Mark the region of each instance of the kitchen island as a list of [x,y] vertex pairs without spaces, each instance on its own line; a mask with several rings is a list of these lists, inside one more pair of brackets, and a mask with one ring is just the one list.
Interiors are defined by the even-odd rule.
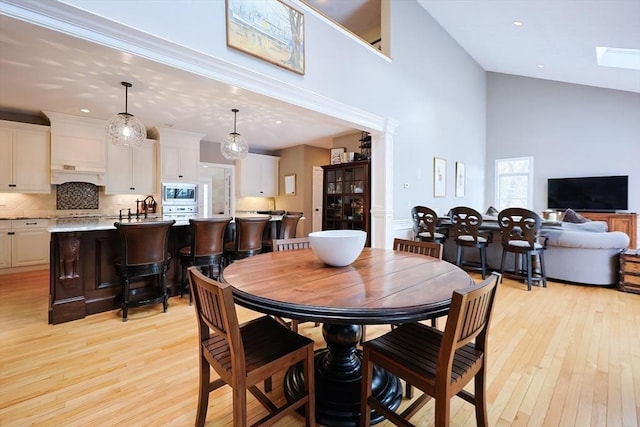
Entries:
[[[48,323],[56,324],[84,318],[89,315],[119,308],[118,301],[122,291],[121,281],[116,274],[114,262],[120,253],[120,239],[114,223],[118,221],[117,217],[53,220],[48,230],[51,234],[50,243],[50,291]],[[176,222],[169,232],[169,252],[172,258],[166,278],[169,296],[179,295],[181,270],[178,253],[179,249],[190,244],[189,228],[188,221]],[[133,222],[156,221],[159,218],[138,219],[134,218],[121,220]],[[280,221],[281,217],[273,216],[272,222]],[[143,277],[140,281],[153,279]]]

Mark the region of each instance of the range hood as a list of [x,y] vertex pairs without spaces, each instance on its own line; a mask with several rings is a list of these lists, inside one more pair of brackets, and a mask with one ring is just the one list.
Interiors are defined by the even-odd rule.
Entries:
[[99,186],[106,186],[106,176],[104,172],[89,171],[83,170],[78,170],[66,168],[51,168],[51,184],[62,184],[70,182],[84,182],[93,184]]
[[60,113],[44,111],[51,121],[51,184],[61,184],[69,182],[85,182],[100,186],[106,185],[106,142],[105,121],[96,119],[76,116]]

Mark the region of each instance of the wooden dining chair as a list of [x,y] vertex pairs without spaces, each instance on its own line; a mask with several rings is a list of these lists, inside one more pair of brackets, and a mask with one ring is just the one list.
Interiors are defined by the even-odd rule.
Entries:
[[274,239],[272,244],[274,252],[310,248],[310,242],[308,237],[302,237],[300,238],[292,238],[278,239]]
[[[379,338],[365,342],[363,346],[361,410],[360,426],[370,426],[372,409],[397,425],[414,426],[409,420],[432,396],[435,400],[435,426],[444,427],[449,425],[450,399],[456,395],[475,406],[477,426],[484,427],[489,426],[486,397],[487,353],[488,334],[497,286],[501,279],[501,274],[493,272],[491,276],[475,287],[453,292],[449,314],[444,332],[420,323],[405,323]],[[372,380],[374,365],[398,376],[424,392],[400,413],[386,406],[372,395]],[[474,379],[474,395],[462,389]]]
[[[232,387],[233,426],[247,426],[247,390],[270,412],[253,425],[270,425],[304,407],[306,426],[315,426],[314,342],[308,338],[293,332],[266,315],[239,325],[231,286],[206,277],[195,266],[187,269],[198,320],[200,373],[199,395],[195,426],[205,426],[210,393],[226,384]],[[299,363],[303,366],[304,383],[301,394],[279,406],[256,386],[265,383],[265,391],[269,392],[271,377]],[[220,377],[211,381],[211,367]],[[225,402],[220,402],[220,406],[226,406]]]
[[[310,248],[310,242],[308,237],[303,237],[301,238],[277,239],[273,239],[273,251],[275,252],[304,249]],[[283,318],[278,316],[273,316],[277,321],[293,330],[294,332],[298,332],[298,326],[301,322],[295,319],[287,320]],[[319,325],[316,321],[315,326]]]
[[[443,250],[443,246],[441,243],[431,242],[414,241],[405,239],[395,238],[393,245],[393,250],[408,252],[433,257],[442,260]],[[366,339],[366,325],[361,325],[361,336],[360,343],[362,344]],[[436,319],[432,319],[431,322],[432,326],[436,327]],[[396,325],[391,325],[392,329]]]
[[437,258],[441,260],[443,255],[443,245],[444,244],[430,241],[415,241],[396,238],[394,240],[393,249],[397,251],[409,252],[432,257]]

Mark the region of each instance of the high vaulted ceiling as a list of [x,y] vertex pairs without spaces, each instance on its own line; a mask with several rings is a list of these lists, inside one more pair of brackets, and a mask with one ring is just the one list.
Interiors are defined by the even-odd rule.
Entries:
[[[232,130],[233,118],[229,106],[238,106],[238,129],[256,148],[275,149],[303,143],[326,146],[327,138],[359,130],[330,117],[218,82],[30,24],[0,14],[0,110],[34,114],[47,110],[79,115],[79,107],[89,108],[91,117],[106,119],[124,109],[124,92],[119,76],[126,75],[133,86],[129,93],[129,110],[148,126],[173,127],[206,134],[205,140],[219,142]],[[636,0],[417,0],[453,36],[485,70],[635,92],[640,92],[640,72],[595,66],[595,45],[640,49],[640,1]],[[524,23],[521,27],[513,26],[515,19]]]
[[[635,92],[640,92],[640,70],[630,70],[599,66],[596,60],[596,46],[640,50],[640,1],[635,0],[417,0],[453,38],[487,71]],[[521,26],[514,25],[514,21],[522,22]]]

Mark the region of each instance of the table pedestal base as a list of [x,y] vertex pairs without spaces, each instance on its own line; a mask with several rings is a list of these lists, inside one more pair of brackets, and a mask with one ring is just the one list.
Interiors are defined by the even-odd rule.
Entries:
[[[320,424],[335,427],[359,425],[360,411],[361,379],[361,363],[362,353],[355,348],[360,337],[361,329],[359,325],[338,325],[324,324],[323,333],[328,348],[317,351],[315,357],[316,422]],[[395,409],[399,406],[402,398],[402,387],[399,379],[384,370],[374,367],[373,380],[373,395],[385,405]],[[304,386],[304,381],[300,365],[289,369],[285,377],[284,388],[285,396],[289,398],[300,394]],[[381,422],[384,418],[374,411],[371,416],[371,424]]]

